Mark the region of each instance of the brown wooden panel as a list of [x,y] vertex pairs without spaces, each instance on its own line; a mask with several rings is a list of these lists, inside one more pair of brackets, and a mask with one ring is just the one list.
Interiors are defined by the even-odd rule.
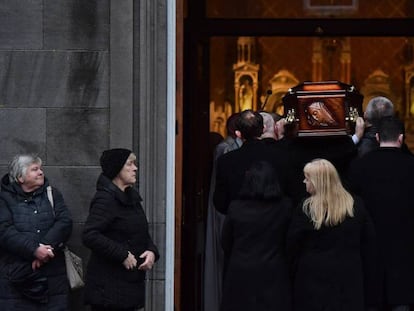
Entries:
[[184,81],[183,66],[184,61],[183,56],[184,28],[183,29],[184,11],[184,0],[177,0],[176,3],[176,123],[176,132],[175,175],[175,254],[174,258],[175,263],[174,270],[174,300],[175,310],[181,310],[181,276],[182,272],[181,257],[182,251],[181,244],[182,238],[181,234],[182,230],[182,203],[183,199],[182,194],[182,173],[183,167],[182,163],[183,159],[183,79]]

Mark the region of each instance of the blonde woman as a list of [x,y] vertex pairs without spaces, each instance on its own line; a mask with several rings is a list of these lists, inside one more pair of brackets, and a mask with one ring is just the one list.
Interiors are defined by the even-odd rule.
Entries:
[[354,197],[343,187],[337,171],[331,162],[324,159],[316,159],[305,165],[304,170],[304,183],[310,196],[301,203],[293,218],[289,229],[287,246],[289,255],[292,260],[294,310],[332,310],[353,311],[364,310],[365,296],[364,281],[364,268],[373,255],[374,229],[360,199]]

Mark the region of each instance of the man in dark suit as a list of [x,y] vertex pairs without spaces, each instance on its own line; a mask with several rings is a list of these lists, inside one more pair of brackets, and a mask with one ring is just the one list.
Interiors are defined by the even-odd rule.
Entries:
[[365,129],[361,139],[356,141],[358,149],[358,156],[360,157],[370,151],[378,148],[379,144],[376,138],[377,129],[379,121],[384,117],[394,116],[394,106],[392,102],[387,98],[382,96],[378,96],[372,98],[368,103],[366,109],[364,113],[365,125]]
[[237,130],[236,133],[244,141],[242,147],[236,150],[227,153],[219,157],[217,161],[216,184],[213,200],[216,208],[221,213],[226,214],[229,205],[232,200],[237,198],[245,173],[254,162],[262,160],[269,162],[275,169],[278,175],[282,189],[286,192],[289,166],[287,149],[277,144],[267,144],[260,140],[264,127],[263,122],[263,118],[260,113],[250,110],[246,110],[241,113],[236,126]]
[[414,214],[413,195],[414,157],[402,151],[401,147],[403,142],[403,124],[397,117],[384,117],[378,124],[378,131],[376,135],[379,142],[379,148],[370,152],[353,162],[351,166],[349,177],[353,192],[361,196],[372,218],[377,233],[378,251],[377,263],[371,263],[378,266],[375,284],[371,285],[371,290],[377,289],[377,298],[372,291],[368,298],[368,303],[374,303],[378,300],[380,304],[385,304],[393,310],[399,310],[409,311],[409,304],[414,304]]

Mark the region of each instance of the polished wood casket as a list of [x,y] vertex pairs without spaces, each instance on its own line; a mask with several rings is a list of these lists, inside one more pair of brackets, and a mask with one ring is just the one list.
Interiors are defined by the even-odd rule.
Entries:
[[304,82],[290,89],[282,99],[284,107],[284,113],[290,129],[290,135],[299,137],[318,136],[329,136],[348,135],[353,133],[357,117],[362,115],[362,108],[363,96],[358,92],[354,86],[337,81],[327,81],[323,82]]

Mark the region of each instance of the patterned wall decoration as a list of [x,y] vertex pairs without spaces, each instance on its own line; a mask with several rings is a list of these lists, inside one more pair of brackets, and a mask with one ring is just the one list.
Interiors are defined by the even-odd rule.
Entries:
[[345,0],[335,0],[332,6],[336,7],[340,4],[353,6],[356,2],[356,10],[331,10],[327,16],[326,10],[309,10],[309,3],[318,4],[332,2],[311,0],[295,0],[291,1],[281,0],[228,0],[224,1],[220,0],[207,0],[207,16],[213,18],[217,17],[224,18],[300,18],[318,16],[318,17],[335,18],[351,17],[354,18],[402,18],[413,17],[414,11],[414,1],[410,0],[361,0],[357,1]]
[[[380,69],[390,76],[394,93],[399,94],[399,100],[403,98],[404,76],[403,71],[407,61],[405,53],[407,41],[404,37],[389,38],[381,37],[370,38],[366,37],[350,38],[351,56],[351,83],[358,88],[362,87],[366,78],[375,70]],[[312,81],[312,38],[284,37],[257,37],[257,62],[260,66],[259,81],[259,96],[265,94],[269,82],[273,75],[280,70],[286,69],[301,81]],[[235,50],[232,54],[224,52],[225,49],[236,49],[235,38],[221,38],[215,37],[214,46],[211,50],[211,92],[212,100],[222,101],[226,98],[233,98],[232,65],[236,60],[225,59],[226,55],[236,55]],[[328,75],[329,58],[324,55],[324,80],[339,79],[339,68],[334,68],[338,77]],[[332,66],[340,67],[338,54]]]
[[[361,91],[364,87],[366,79],[376,71],[381,69],[389,78],[390,92],[395,101],[396,109],[400,116],[405,116],[405,92],[404,69],[410,59],[406,53],[408,39],[403,37],[386,38],[382,37],[350,37],[349,40],[351,64],[349,82]],[[257,96],[263,100],[269,87],[269,82],[274,75],[281,70],[287,70],[301,82],[312,81],[312,68],[313,38],[295,37],[258,37],[256,41],[257,55],[256,61],[260,66],[258,92]],[[221,107],[225,102],[230,105],[234,105],[234,90],[232,65],[236,60],[237,38],[217,37],[212,41],[211,56],[211,64],[210,99],[212,103]],[[333,55],[333,61],[329,60],[329,51],[323,51],[323,59],[322,80],[341,80],[339,52]],[[323,45],[323,49],[330,49],[329,45]],[[337,38],[338,42],[345,38]],[[333,66],[333,70],[329,69],[328,66]]]
[[[405,71],[413,62],[413,38],[397,37],[340,37],[336,38],[324,38],[322,56],[323,56],[322,75],[325,80],[341,80],[340,59],[341,46],[345,41],[349,44],[350,66],[349,82],[361,90],[367,89],[365,85],[368,78],[378,72],[382,72],[387,77],[390,93],[393,97],[398,115],[405,117],[407,129],[413,132],[413,147],[414,145],[414,123],[411,116],[407,115],[407,111],[414,110],[407,106],[407,94],[405,79]],[[312,63],[314,38],[306,37],[256,37],[256,44],[257,54],[256,61],[260,66],[258,92],[257,97],[263,101],[271,78],[279,71],[286,70],[300,81],[312,81],[313,73]],[[253,1],[241,0],[207,0],[207,17],[234,18],[301,18],[326,17],[323,12],[305,10],[307,3],[321,0],[298,0],[286,2],[285,0],[257,0]],[[214,106],[222,107],[234,105],[234,91],[232,65],[237,60],[237,37],[216,37],[211,40],[210,99]],[[327,16],[331,18],[414,18],[414,1],[406,0],[358,0],[357,9]],[[349,4],[351,0],[334,1]]]

